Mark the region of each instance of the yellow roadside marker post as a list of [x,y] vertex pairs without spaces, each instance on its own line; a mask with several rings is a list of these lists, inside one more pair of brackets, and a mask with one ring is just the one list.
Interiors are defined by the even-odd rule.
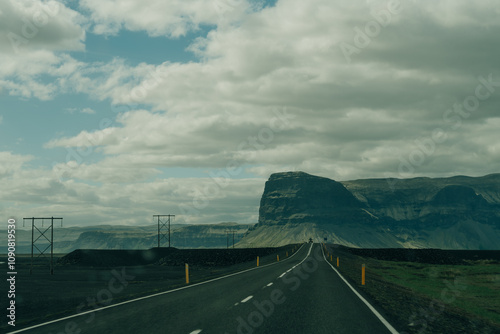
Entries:
[[339,257],[337,257],[337,267],[339,267]]
[[189,266],[186,262],[185,267],[186,283],[187,284],[189,284]]
[[259,256],[257,256],[257,267],[259,267]]
[[365,285],[365,264],[362,264],[362,285]]
[[277,255],[277,260],[279,263],[279,255]]

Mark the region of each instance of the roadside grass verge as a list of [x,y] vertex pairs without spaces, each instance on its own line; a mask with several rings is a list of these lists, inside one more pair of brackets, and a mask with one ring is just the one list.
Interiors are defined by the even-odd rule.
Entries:
[[[333,264],[336,265],[336,257],[340,257],[340,265],[338,269],[346,279],[387,315],[388,320],[402,333],[500,333],[500,264],[496,261],[481,260],[475,261],[466,261],[466,264],[457,265],[388,261],[354,255],[345,250],[328,246],[329,253],[333,255]],[[366,275],[365,286],[361,285],[361,265],[366,264]]]

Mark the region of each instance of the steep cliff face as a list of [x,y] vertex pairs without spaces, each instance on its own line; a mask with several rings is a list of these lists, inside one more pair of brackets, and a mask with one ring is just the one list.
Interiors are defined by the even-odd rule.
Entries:
[[244,238],[240,244],[265,245],[275,246],[293,242],[304,242],[311,236],[317,241],[327,240],[353,247],[423,247],[469,249],[500,249],[500,173],[477,178],[461,176],[446,178],[382,179],[373,179],[338,182],[326,178],[314,176],[302,172],[274,173],[266,183],[259,212],[259,223]]
[[437,226],[467,221],[474,221],[499,227],[500,221],[500,174],[494,174],[482,177],[473,177],[459,176],[447,178],[432,178],[394,179],[390,180],[384,179],[354,180],[342,182],[351,193],[365,204],[374,215],[398,222],[402,225],[411,225],[417,229],[426,224]]
[[350,222],[359,221],[367,222],[374,219],[366,211],[362,202],[357,199],[340,183],[330,179],[315,176],[299,172],[273,174],[266,183],[259,210],[259,225],[283,225],[291,223],[346,224]]

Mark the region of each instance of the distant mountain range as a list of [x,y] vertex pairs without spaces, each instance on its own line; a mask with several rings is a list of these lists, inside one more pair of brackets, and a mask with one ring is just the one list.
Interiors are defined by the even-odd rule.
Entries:
[[[402,247],[407,248],[478,249],[500,249],[500,173],[479,177],[458,176],[447,178],[379,179],[369,179],[339,182],[301,172],[273,173],[266,183],[260,205],[258,222],[255,226],[230,223],[199,225],[187,225],[171,224],[171,246],[178,248],[223,248],[233,243],[232,234],[228,237],[226,233],[228,229],[234,230],[237,247],[257,247],[280,246],[308,241],[311,237],[317,242],[327,241],[351,247],[372,248]],[[68,253],[77,249],[148,249],[157,246],[157,225],[141,226],[125,226],[102,225],[98,226],[54,228],[54,253]],[[17,254],[31,253],[31,230],[19,228],[16,232]],[[7,250],[7,230],[0,230],[0,248]],[[162,238],[161,247],[168,247],[168,241]],[[39,241],[38,248],[45,249],[44,244]]]
[[276,246],[305,241],[312,237],[315,241],[327,241],[353,247],[373,248],[392,247],[460,249],[500,249],[500,173],[479,177],[460,176],[445,178],[381,179],[371,179],[337,182],[327,178],[315,176],[302,172],[273,173],[267,182],[261,199],[258,224],[250,229],[238,246],[244,247],[250,244],[255,245]]
[[[54,227],[54,253],[68,253],[77,249],[148,249],[158,246],[158,230],[157,225],[139,226],[107,225],[79,227]],[[235,243],[239,241],[251,225],[245,225],[229,222],[228,223],[197,225],[191,225],[171,224],[171,246],[178,248],[226,248],[228,244],[232,247],[233,237],[232,233],[227,237],[226,230],[234,231]],[[31,230],[18,228],[16,232],[16,248],[18,254],[29,254],[31,250]],[[0,231],[0,248],[7,250],[7,229]],[[42,250],[46,247],[47,242],[43,243],[43,237],[35,244]],[[168,247],[168,239],[161,238],[161,247]]]

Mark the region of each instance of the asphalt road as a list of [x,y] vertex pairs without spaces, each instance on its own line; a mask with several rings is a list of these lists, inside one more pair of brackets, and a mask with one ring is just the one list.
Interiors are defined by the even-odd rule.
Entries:
[[397,333],[384,319],[374,313],[339,276],[334,269],[325,259],[320,244],[305,244],[294,256],[274,264],[246,271],[241,273],[138,300],[124,303],[46,324],[12,333],[40,333],[63,334],[102,333],[165,333],[180,334],[215,333],[219,334],[282,333],[292,334],[323,333],[327,334],[346,333],[372,333],[376,334]]

